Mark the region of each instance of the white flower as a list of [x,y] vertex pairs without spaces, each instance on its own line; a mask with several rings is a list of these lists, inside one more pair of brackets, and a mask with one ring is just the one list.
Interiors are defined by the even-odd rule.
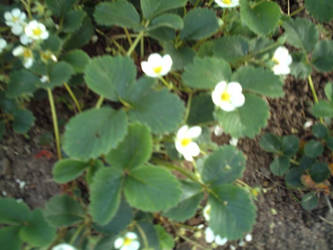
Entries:
[[214,128],[214,132],[215,136],[221,136],[223,133],[224,132],[222,127],[218,125],[217,124]]
[[236,147],[238,143],[238,139],[236,138],[231,138],[229,142],[229,144]]
[[221,246],[225,245],[228,240],[226,239],[228,238],[222,238],[218,235],[215,235],[211,228],[207,227],[205,231],[205,239],[207,243],[211,243],[215,242],[216,244]]
[[139,242],[136,234],[132,232],[127,232],[129,233],[126,233],[125,237],[120,237],[116,239],[114,243],[114,247],[117,249],[124,250],[135,250],[139,249],[140,245],[140,242]]
[[193,142],[193,139],[199,137],[201,133],[201,129],[199,126],[195,126],[190,128],[186,125],[184,125],[178,130],[175,141],[175,145],[178,152],[182,154],[187,161],[193,161],[193,157],[198,156],[200,153],[200,149],[197,143]]
[[70,245],[65,243],[60,243],[62,244],[57,245],[52,248],[52,250],[76,250],[76,248],[74,248],[74,247]]
[[15,48],[12,53],[15,56],[19,56],[23,57],[23,64],[25,68],[29,68],[33,65],[34,59],[32,50],[28,48],[21,46],[19,46]]
[[165,55],[162,57],[157,53],[153,53],[148,57],[148,61],[145,61],[141,62],[141,67],[143,71],[147,76],[152,77],[160,77],[165,75],[171,70],[172,64],[172,59],[169,55]]
[[26,15],[25,13],[16,8],[15,8],[10,11],[5,12],[4,16],[6,25],[10,26],[12,29],[11,28],[12,33],[16,35],[20,35],[23,31],[25,23]]
[[7,45],[7,44],[6,40],[5,40],[1,38],[0,39],[0,52],[1,54],[3,50],[4,50]]
[[44,40],[48,38],[49,36],[49,32],[47,31],[45,25],[35,20],[33,20],[28,23],[25,28],[25,34],[30,38],[33,40]]
[[305,122],[303,126],[305,130],[306,129],[309,128],[313,125],[313,121],[311,120],[309,120]]
[[208,203],[203,210],[203,214],[206,221],[209,221],[210,219],[211,207]]
[[47,75],[43,75],[40,79],[40,80],[42,83],[46,83],[50,81],[49,77]]
[[30,39],[25,33],[20,36],[20,41],[23,45],[27,45],[31,43],[32,41],[31,37]]
[[245,98],[243,94],[242,93],[242,89],[241,85],[237,82],[232,82],[228,83],[225,81],[221,81],[216,85],[214,90],[212,93],[212,99],[215,105],[227,112],[235,110],[237,108],[242,106],[245,102]]
[[289,67],[292,62],[292,58],[286,48],[282,46],[279,46],[275,51],[272,60],[275,64],[272,68],[274,74],[279,75],[286,75],[290,73],[290,67]]
[[215,1],[220,7],[225,8],[230,8],[234,7],[239,6],[239,0],[215,0]]
[[245,237],[245,240],[248,242],[252,241],[252,235],[251,234],[247,234]]

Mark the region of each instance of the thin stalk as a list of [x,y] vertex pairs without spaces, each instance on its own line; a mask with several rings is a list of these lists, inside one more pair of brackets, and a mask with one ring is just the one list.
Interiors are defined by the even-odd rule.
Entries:
[[58,159],[60,159],[62,158],[61,151],[60,140],[58,124],[57,116],[55,106],[53,97],[52,92],[53,91],[49,88],[47,89],[49,101],[51,109],[53,123],[54,131],[56,142],[57,153]]
[[131,46],[133,42],[132,41],[130,34],[127,29],[128,28],[123,28],[128,41]]
[[138,35],[136,39],[135,39],[133,43],[130,47],[126,54],[128,56],[130,56],[135,49],[137,45],[141,39],[144,35],[144,33],[142,30]]
[[145,233],[141,227],[141,226],[136,223],[135,225],[137,228],[141,236],[141,237],[143,240],[145,248],[148,249],[149,247],[149,245],[147,237]]
[[314,86],[313,81],[311,75],[309,75],[308,78],[308,82],[311,89],[311,91],[313,95],[315,103],[318,103],[318,99]]
[[299,13],[304,10],[304,8],[306,7],[302,6],[300,8],[294,11],[290,14],[290,18],[291,17]]
[[173,86],[166,81],[163,77],[159,77],[159,78],[164,85],[170,90],[174,89],[173,88]]
[[100,108],[104,100],[104,97],[102,96],[100,96],[97,102],[95,107],[98,108]]
[[82,224],[76,231],[71,238],[70,243],[68,244],[73,245],[74,245],[75,242],[77,238],[80,234],[84,228],[85,226],[85,224]]
[[32,18],[32,16],[30,6],[30,0],[24,1],[26,0],[21,0],[21,2],[24,6],[27,12],[30,19]]
[[184,120],[185,124],[187,121],[189,116],[190,110],[192,99],[192,93],[189,93],[188,98],[186,110]]
[[288,0],[287,3],[287,11],[289,17],[290,15],[290,0]]
[[67,91],[75,104],[76,108],[77,108],[78,112],[81,112],[81,108],[79,103],[75,95],[72,91],[69,85],[65,82],[64,85]]
[[143,58],[144,56],[144,37],[142,37],[140,43],[140,57]]

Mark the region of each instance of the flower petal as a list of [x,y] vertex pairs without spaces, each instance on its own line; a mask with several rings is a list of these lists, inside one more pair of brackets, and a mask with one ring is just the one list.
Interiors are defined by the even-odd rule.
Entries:
[[215,243],[218,245],[222,246],[226,244],[228,240],[227,238],[221,238],[218,234],[215,239]]
[[210,229],[212,228],[207,227],[205,230],[205,239],[207,243],[212,243],[214,241],[215,237],[214,232]]
[[114,247],[118,249],[122,247],[124,243],[124,238],[120,237],[116,239],[114,243]]
[[192,126],[194,127],[189,128],[186,133],[186,137],[189,138],[195,138],[199,137],[202,131],[201,127],[197,126]]
[[142,61],[144,62],[141,62],[141,66],[142,70],[147,76],[152,77],[157,77],[157,75],[153,70],[151,66],[150,68],[150,64],[146,61]]

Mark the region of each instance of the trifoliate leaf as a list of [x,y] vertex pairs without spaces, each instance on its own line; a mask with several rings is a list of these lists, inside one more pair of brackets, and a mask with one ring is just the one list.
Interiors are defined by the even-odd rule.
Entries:
[[244,37],[240,36],[225,36],[223,37],[218,39],[214,41],[214,55],[222,58],[228,62],[232,64],[236,63],[245,56],[249,53],[249,46],[248,42]]
[[312,62],[313,64],[319,71],[324,72],[328,72],[333,70],[333,41],[331,40],[322,40],[318,42],[317,42],[314,49],[312,56]]
[[290,165],[290,161],[289,157],[283,156],[279,156],[281,157],[276,157],[270,165],[270,169],[274,175],[278,176],[282,176],[288,172]]
[[89,165],[85,162],[69,159],[62,159],[55,164],[52,171],[54,180],[58,183],[63,184],[73,180],[80,176],[85,170],[85,169],[89,167]]

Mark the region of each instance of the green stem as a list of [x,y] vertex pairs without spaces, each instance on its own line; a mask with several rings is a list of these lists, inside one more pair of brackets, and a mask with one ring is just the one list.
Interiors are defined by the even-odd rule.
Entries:
[[126,54],[128,56],[130,56],[135,49],[137,45],[141,39],[144,35],[144,31],[141,31],[138,35],[136,39],[135,39],[133,43],[129,49]]
[[141,236],[141,239],[142,237],[144,243],[145,249],[148,249],[149,247],[149,245],[147,237],[145,233],[139,224],[136,223],[135,225],[137,228]]
[[189,93],[188,98],[186,110],[184,120],[185,124],[186,123],[188,119],[190,111],[192,99],[192,93]]
[[132,44],[133,43],[130,35],[127,29],[128,28],[123,28],[128,41],[131,46]]
[[306,7],[302,6],[300,8],[294,11],[290,14],[290,18],[291,17],[299,13],[304,10],[304,8]]
[[54,131],[56,142],[57,153],[58,159],[61,159],[62,157],[61,153],[60,140],[58,124],[56,111],[53,97],[52,92],[53,91],[49,88],[47,89],[49,101],[51,109],[53,123]]
[[84,228],[85,226],[85,224],[82,224],[76,231],[71,238],[70,243],[68,244],[73,245],[74,245],[75,242],[77,238],[80,234]]
[[97,102],[95,107],[98,108],[100,108],[104,100],[104,97],[102,96],[100,96]]
[[26,0],[21,0],[21,2],[24,6],[26,11],[27,11],[29,18],[30,20],[32,17],[30,6],[30,0],[24,1]]
[[318,99],[314,86],[313,81],[311,75],[309,75],[308,78],[308,82],[311,89],[311,91],[313,95],[315,103],[318,103]]
[[75,95],[72,91],[69,85],[65,82],[64,85],[67,91],[75,104],[76,108],[77,108],[78,112],[82,112],[81,111],[80,105]]
[[170,90],[174,89],[173,88],[173,86],[166,81],[163,77],[159,77],[159,78],[164,85]]

